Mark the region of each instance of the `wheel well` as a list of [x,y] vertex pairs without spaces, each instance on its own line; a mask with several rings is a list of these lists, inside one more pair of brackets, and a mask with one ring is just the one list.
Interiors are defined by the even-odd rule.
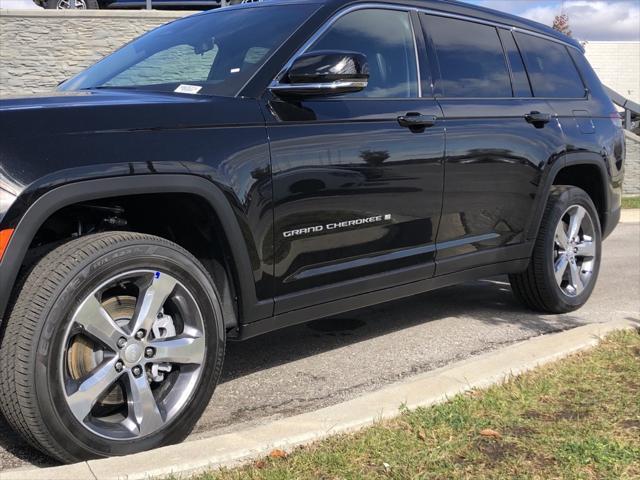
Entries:
[[606,205],[604,183],[600,169],[597,165],[585,164],[579,165],[572,165],[562,168],[557,174],[553,183],[555,185],[571,185],[582,189],[590,196],[597,210],[602,229],[606,220]]
[[60,244],[87,234],[108,231],[131,231],[155,235],[172,241],[186,249],[200,261],[210,273],[222,298],[225,325],[228,330],[237,328],[239,315],[237,273],[228,240],[216,212],[206,200],[196,195],[183,193],[161,193],[114,197],[69,205],[55,212],[40,226],[29,247],[25,261],[26,266]]

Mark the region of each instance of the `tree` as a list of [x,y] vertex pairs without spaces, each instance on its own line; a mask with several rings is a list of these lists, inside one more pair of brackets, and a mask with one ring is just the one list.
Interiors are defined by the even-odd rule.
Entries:
[[572,32],[569,26],[569,17],[567,13],[563,12],[555,16],[552,27],[553,29],[562,33],[570,37],[572,36]]

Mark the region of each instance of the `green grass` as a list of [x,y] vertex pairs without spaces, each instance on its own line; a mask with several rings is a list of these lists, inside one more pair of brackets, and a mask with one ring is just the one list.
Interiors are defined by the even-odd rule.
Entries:
[[635,196],[637,197],[623,197],[622,200],[622,208],[627,209],[636,209],[640,208],[640,196]]
[[[640,332],[615,332],[596,348],[515,378],[502,385],[457,396],[445,404],[403,412],[396,419],[378,424],[351,435],[339,435],[307,447],[301,447],[284,458],[266,458],[243,468],[213,471],[195,479],[200,480],[254,479],[446,479],[452,478],[491,479],[529,478],[534,479],[609,479],[640,478]],[[484,428],[498,432],[499,437],[482,435]]]

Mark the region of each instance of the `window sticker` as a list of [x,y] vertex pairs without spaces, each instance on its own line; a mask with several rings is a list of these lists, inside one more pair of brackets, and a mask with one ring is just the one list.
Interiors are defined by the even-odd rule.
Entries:
[[173,91],[176,93],[196,94],[203,88],[200,86],[184,84],[181,84]]

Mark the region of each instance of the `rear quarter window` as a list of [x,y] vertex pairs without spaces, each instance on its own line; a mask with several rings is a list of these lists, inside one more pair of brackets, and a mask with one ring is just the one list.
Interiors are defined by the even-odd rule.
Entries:
[[526,34],[516,32],[515,37],[525,62],[534,96],[549,98],[585,98],[585,87],[566,46],[556,42]]

